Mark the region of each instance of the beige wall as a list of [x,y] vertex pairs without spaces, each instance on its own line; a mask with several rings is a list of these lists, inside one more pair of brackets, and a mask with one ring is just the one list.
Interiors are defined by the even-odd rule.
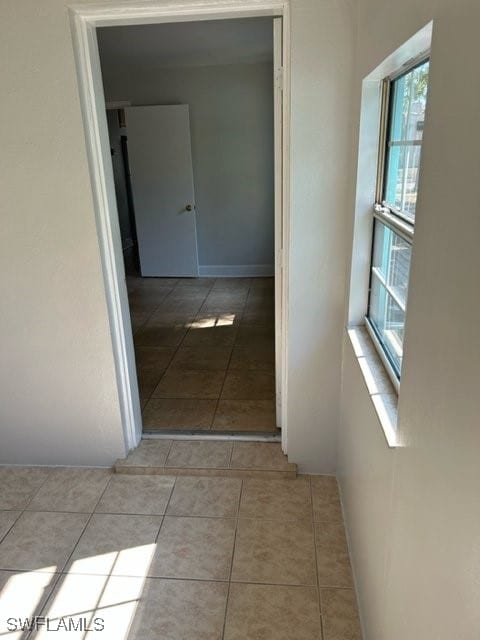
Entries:
[[132,105],[189,104],[193,172],[194,178],[198,254],[200,269],[204,266],[267,265],[274,269],[273,104],[273,67],[271,62],[192,67],[162,68],[145,68],[138,62],[125,70],[104,65],[103,76],[106,101],[129,101]]
[[[340,0],[292,0],[292,243],[289,316],[289,452],[304,469],[322,472],[334,470],[340,371],[340,351],[346,247],[354,219],[346,227],[346,203],[354,167],[349,165],[349,124],[358,122],[361,79],[429,20],[434,18],[431,87],[411,281],[404,372],[400,401],[400,429],[407,447],[388,450],[346,337],[339,445],[339,465],[342,493],[367,640],[477,639],[480,620],[478,487],[480,482],[479,447],[480,300],[478,294],[480,218],[477,204],[480,199],[480,90],[478,66],[478,30],[480,7],[477,0],[360,0],[354,96],[350,99],[351,47],[354,43],[351,6]],[[0,6],[2,73],[0,199],[2,227],[1,286],[0,463],[109,464],[123,452],[123,437],[67,12],[64,0],[4,0]]]
[[1,290],[0,449],[0,463],[73,464],[108,464],[124,452],[119,405],[87,163],[68,18],[63,0],[31,1],[4,1],[0,5],[2,79],[1,124],[0,208],[2,247],[0,255]]
[[350,115],[354,28],[354,12],[349,0],[292,0],[292,41],[291,62],[292,68],[291,213],[288,387],[289,456],[304,470],[320,473],[333,473],[336,467],[336,438],[338,422],[343,304],[345,285],[345,259],[348,249],[345,231],[346,221],[350,149]]
[[[4,92],[0,103],[2,128],[1,206],[2,224],[2,357],[0,422],[2,431],[1,463],[111,464],[123,451],[123,436],[79,102],[66,0],[5,0],[0,4],[1,46]],[[300,463],[302,470],[329,472],[334,470],[340,375],[342,309],[345,275],[346,170],[348,157],[349,98],[352,57],[353,11],[348,0],[292,0],[292,247],[290,281],[288,376],[289,451],[292,460]]]
[[480,516],[479,505],[480,396],[479,392],[480,342],[478,335],[480,320],[479,276],[480,272],[480,218],[477,203],[480,197],[480,99],[478,26],[480,22],[480,5],[474,1],[360,0],[356,81],[353,120],[358,123],[361,79],[432,18],[433,36],[429,101],[424,136],[422,171],[408,305],[404,365],[399,402],[399,431],[405,447],[388,449],[347,336],[344,345],[341,429],[339,436],[339,475],[366,637],[370,640],[477,639],[480,626]]

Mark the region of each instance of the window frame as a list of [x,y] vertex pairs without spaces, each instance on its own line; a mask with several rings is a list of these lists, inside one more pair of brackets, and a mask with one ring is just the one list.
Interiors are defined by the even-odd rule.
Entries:
[[[372,285],[373,279],[378,277],[374,272],[374,267],[373,263],[376,221],[384,225],[407,242],[412,248],[414,235],[415,219],[412,215],[396,207],[384,199],[386,179],[387,179],[389,141],[393,107],[392,92],[393,83],[400,78],[430,60],[430,51],[428,50],[410,60],[393,73],[381,80],[380,93],[380,125],[377,166],[375,193],[375,200],[373,207],[369,277],[367,308],[365,316],[365,326],[388,374],[395,389],[398,393],[400,385],[400,376],[380,338],[376,328],[369,317],[372,292]],[[396,302],[396,296],[389,291],[390,286],[383,283],[386,290]],[[422,135],[421,145],[424,140]]]

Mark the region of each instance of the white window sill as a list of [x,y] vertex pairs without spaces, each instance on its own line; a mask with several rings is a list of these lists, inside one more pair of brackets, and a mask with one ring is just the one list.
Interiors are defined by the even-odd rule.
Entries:
[[389,448],[399,447],[397,432],[397,415],[398,395],[392,383],[368,332],[365,326],[355,326],[348,329],[348,334],[368,391],[376,412]]

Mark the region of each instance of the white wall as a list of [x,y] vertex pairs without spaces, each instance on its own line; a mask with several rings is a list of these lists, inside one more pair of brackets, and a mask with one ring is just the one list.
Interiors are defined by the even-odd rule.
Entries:
[[421,179],[410,286],[401,390],[399,400],[399,433],[405,447],[388,449],[348,339],[345,334],[339,461],[339,474],[366,640],[477,639],[480,626],[480,513],[478,505],[480,482],[479,376],[480,358],[480,299],[478,295],[480,218],[476,204],[480,197],[480,124],[478,76],[480,5],[470,0],[403,0],[360,0],[356,74],[353,121],[359,123],[360,81],[422,26],[433,19],[430,86],[424,137]]
[[[1,56],[10,63],[4,68],[4,90],[1,101],[2,141],[2,311],[0,329],[2,338],[1,409],[2,440],[1,457],[2,462],[110,464],[123,452],[121,420],[78,95],[66,0],[5,0],[0,4]],[[300,463],[302,470],[329,472],[335,468],[335,437],[338,421],[343,287],[344,283],[346,192],[349,151],[348,138],[353,31],[353,11],[346,0],[292,0],[292,75],[291,256],[289,317],[288,386],[289,453],[292,461]]]
[[199,265],[204,266],[269,265],[273,274],[274,252],[273,150],[273,63],[259,63],[156,69],[130,66],[127,74],[120,68],[117,74],[111,67],[105,68],[103,78],[107,101],[129,100],[132,105],[167,104],[189,104],[196,206]]
[[340,378],[342,325],[347,244],[345,234],[349,174],[351,85],[354,30],[354,10],[348,1],[293,0],[292,5],[292,64],[291,220],[288,381],[289,456],[304,470],[325,473],[335,472]]
[[2,249],[0,253],[1,292],[0,333],[1,337],[0,396],[0,463],[73,464],[109,464],[124,452],[119,405],[89,178],[68,18],[63,1],[51,0],[39,4],[34,0],[12,1],[0,3],[0,58],[9,63],[2,65],[1,137],[0,206]]

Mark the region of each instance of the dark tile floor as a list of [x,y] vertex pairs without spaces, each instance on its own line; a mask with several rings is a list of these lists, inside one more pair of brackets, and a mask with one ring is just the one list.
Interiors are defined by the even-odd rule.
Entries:
[[129,277],[127,281],[142,409],[144,430],[199,430],[263,432],[277,432],[275,415],[274,280],[270,278],[194,278],[190,279]]

